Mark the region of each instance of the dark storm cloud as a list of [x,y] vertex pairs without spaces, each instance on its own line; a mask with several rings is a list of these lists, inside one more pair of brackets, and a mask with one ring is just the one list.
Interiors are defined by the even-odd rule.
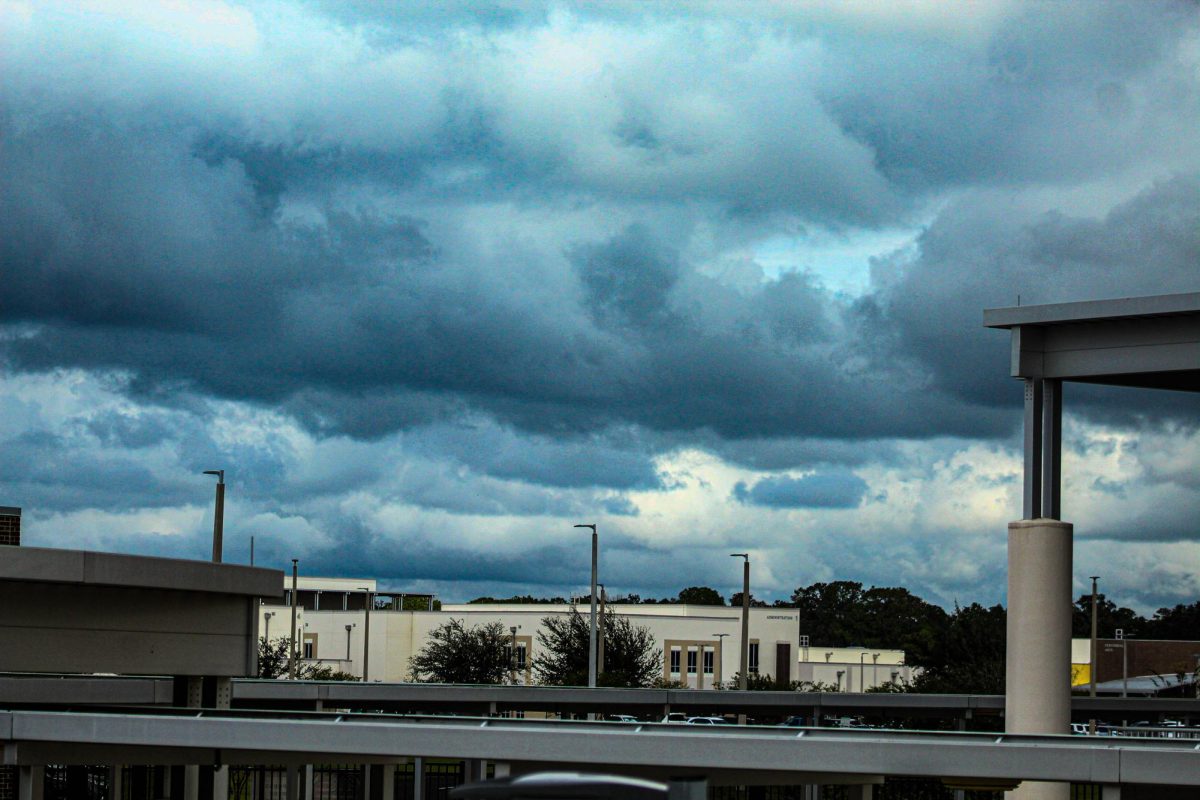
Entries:
[[812,474],[797,478],[778,476],[761,479],[749,488],[744,482],[739,482],[734,486],[733,496],[742,503],[774,508],[832,508],[843,509],[858,508],[869,487],[862,478],[852,472],[826,472]]
[[[1200,285],[1200,177],[1185,174],[1156,183],[1099,218],[1029,211],[1011,197],[983,194],[963,199],[947,208],[921,236],[918,257],[900,264],[877,264],[878,293],[859,302],[856,310],[864,333],[886,343],[896,358],[916,359],[927,368],[939,389],[970,403],[986,405],[1015,402],[1018,392],[1007,372],[1009,333],[981,329],[981,308],[1017,305],[1017,296],[1029,304],[1195,291]],[[1072,385],[1067,389],[1070,409],[1113,414],[1150,402],[1152,409],[1194,419],[1195,397],[1168,393],[1140,393]],[[1134,419],[1127,413],[1117,418],[1127,424]]]
[[[626,492],[679,490],[655,460],[695,446],[757,471],[817,470],[816,477],[768,479],[741,489],[742,513],[762,507],[856,508],[868,488],[850,469],[900,459],[894,437],[1007,437],[1018,423],[1019,386],[1006,377],[1007,334],[981,329],[980,309],[990,306],[1196,289],[1200,191],[1195,172],[1197,93],[1185,43],[1197,30],[1192,6],[1031,7],[971,36],[882,25],[866,34],[834,13],[746,19],[617,9],[577,16],[559,10],[464,3],[429,12],[344,5],[251,8],[215,34],[198,25],[129,33],[68,7],[10,32],[0,83],[0,361],[11,374],[75,367],[109,378],[143,414],[98,414],[78,424],[86,443],[64,435],[5,439],[5,486],[28,507],[119,510],[209,503],[211,486],[189,482],[202,469],[229,466],[232,487],[263,519],[230,528],[231,549],[268,530],[311,535],[310,570],[416,580],[570,585],[586,566],[576,547],[481,555],[447,530],[405,529],[389,540],[331,506],[357,494],[450,518],[608,514],[629,525],[646,520]],[[784,270],[734,286],[717,279],[712,265],[771,236],[815,226],[846,233],[915,223],[931,220],[915,249],[879,259],[869,294],[855,301],[828,291],[814,275]],[[317,436],[316,455],[283,434],[214,436],[214,399],[279,410]],[[612,570],[629,584],[678,590],[671,556],[614,541]],[[1143,190],[1110,211],[1071,208],[1086,181],[1129,183]],[[1070,387],[1067,408],[1125,424],[1143,424],[1100,390]],[[201,536],[134,538],[134,546],[205,553]],[[1178,536],[1190,506],[1145,528],[1154,541]],[[1194,419],[1193,398],[1152,409]],[[157,448],[174,457],[173,470],[139,460]],[[258,543],[284,563],[284,545]]]

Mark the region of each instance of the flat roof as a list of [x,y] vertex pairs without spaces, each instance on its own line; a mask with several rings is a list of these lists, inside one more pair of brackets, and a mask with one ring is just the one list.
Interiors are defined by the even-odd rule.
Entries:
[[265,597],[279,597],[282,574],[280,570],[203,561],[64,549],[12,546],[0,548],[4,554],[0,558],[0,581],[12,581],[107,586],[141,589],[158,589]]
[[983,310],[984,327],[1011,330],[1010,375],[1026,379],[1049,379],[1134,387],[1200,392],[1200,292],[992,309]]
[[1022,325],[1042,325],[1191,314],[1200,314],[1200,292],[1113,299],[984,309],[984,326],[992,328],[1010,328]]

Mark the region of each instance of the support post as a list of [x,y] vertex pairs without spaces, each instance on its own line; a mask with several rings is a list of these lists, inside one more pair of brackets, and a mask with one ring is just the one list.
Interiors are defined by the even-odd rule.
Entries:
[[708,795],[708,783],[705,777],[687,777],[685,778],[671,778],[668,782],[668,800],[706,800]]
[[873,796],[873,784],[851,784],[846,787],[847,791],[846,794],[847,800],[871,800]]
[[119,764],[108,765],[108,792],[107,797],[111,800],[120,800],[124,797],[123,780],[124,775],[123,766]]
[[1043,380],[1036,378],[1025,378],[1024,383],[1024,449],[1023,520],[1035,519],[1041,516],[1042,462],[1043,400]]
[[45,778],[43,765],[20,765],[18,769],[18,800],[43,800]]
[[291,624],[289,644],[289,656],[288,661],[289,679],[296,680],[296,645],[298,593],[297,589],[298,579],[298,559],[292,559],[291,617]]
[[424,790],[425,786],[424,775],[424,761],[422,757],[418,756],[413,758],[413,785],[412,800],[424,800]]
[[1062,430],[1062,381],[1057,379],[1043,379],[1043,385],[1041,499],[1042,508],[1039,517],[1057,520],[1061,518],[1061,452]]
[[[1070,663],[1072,549],[1073,525],[1058,520],[1034,519],[1008,523],[1008,593],[1005,724],[1007,732],[1023,734],[1064,734],[1070,731]],[[1070,786],[1063,783],[1025,782],[1008,796],[1025,800],[1068,800]]]

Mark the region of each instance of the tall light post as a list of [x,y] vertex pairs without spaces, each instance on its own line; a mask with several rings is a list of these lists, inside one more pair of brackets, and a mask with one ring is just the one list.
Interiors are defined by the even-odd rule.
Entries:
[[[1090,576],[1092,584],[1091,591],[1090,622],[1090,636],[1089,697],[1096,697],[1098,658],[1097,633],[1098,627],[1097,623],[1098,617],[1097,601],[1098,597],[1097,584],[1099,576]],[[1096,735],[1096,721],[1094,717],[1089,720],[1089,734]]]
[[518,626],[510,626],[511,640],[510,669],[510,684],[517,685],[517,634]]
[[877,652],[872,654],[873,664],[873,686],[878,686],[878,677],[877,668],[878,660],[881,654]]
[[[718,655],[716,660],[719,665],[718,670],[722,678],[723,676],[723,639],[731,634],[723,632],[711,634],[718,639]],[[714,686],[718,685],[714,682]]]
[[212,551],[212,561],[219,564],[222,560],[223,516],[225,488],[224,477],[224,470],[206,470],[203,474],[217,476],[215,499]]
[[363,667],[362,682],[368,682],[369,655],[369,641],[370,619],[371,606],[373,605],[373,596],[371,590],[367,587],[356,587],[366,592],[365,599],[364,640]]
[[749,650],[749,620],[750,598],[750,566],[748,553],[733,553],[730,557],[740,557],[744,558],[742,605],[741,636],[741,647],[739,689],[743,691],[747,689],[748,683]]
[[603,674],[605,670],[605,651],[606,629],[606,594],[604,584],[598,584],[599,598],[599,602],[597,656],[597,675]]
[[268,611],[264,613],[265,626],[264,637],[268,642],[270,641],[269,632],[271,618],[275,616],[275,612]]
[[595,524],[575,524],[574,528],[587,528],[591,530],[591,589],[590,612],[589,647],[589,688],[595,688],[597,684],[597,587],[598,569],[598,543],[597,528]]
[[867,655],[867,651],[860,653],[860,679],[859,692],[865,692],[865,659]]
[[1098,576],[1090,576],[1092,584],[1091,592],[1090,625],[1090,667],[1089,696],[1094,698],[1096,694],[1097,678],[1096,678],[1098,650],[1097,645],[1097,607],[1098,593],[1097,588]]
[[[350,663],[351,657],[351,636],[352,630],[356,625],[353,623],[344,625],[347,637],[346,642],[346,661]],[[348,663],[346,667],[350,667]]]
[[289,679],[296,680],[296,638],[297,616],[297,589],[298,559],[292,559],[291,617],[291,628],[289,644],[289,657],[288,661]]

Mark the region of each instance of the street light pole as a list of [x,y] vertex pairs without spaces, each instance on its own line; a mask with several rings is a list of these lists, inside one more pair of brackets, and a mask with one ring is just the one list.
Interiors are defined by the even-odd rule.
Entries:
[[865,692],[865,658],[867,654],[865,651],[860,654],[860,679],[859,692]]
[[363,669],[362,682],[368,682],[369,655],[369,639],[371,606],[373,605],[373,596],[371,590],[367,587],[356,587],[366,592],[365,607],[364,632],[364,644]]
[[206,470],[203,474],[217,476],[215,500],[212,551],[212,562],[221,564],[222,558],[223,524],[223,515],[225,488],[224,477],[224,470]]
[[604,584],[598,584],[599,594],[599,609],[598,632],[597,655],[597,671],[598,677],[605,672],[605,650],[606,628],[606,594]]
[[750,568],[749,557],[747,553],[730,554],[731,557],[740,557],[744,558],[742,605],[741,638],[741,655],[739,685],[739,689],[745,691],[748,685],[749,639],[750,578]]
[[[1098,610],[1097,605],[1098,595],[1097,588],[1098,576],[1090,576],[1092,584],[1091,593],[1090,618],[1089,694],[1092,698],[1096,697],[1098,660],[1097,631]],[[1089,720],[1089,734],[1096,735],[1096,721],[1094,717]]]
[[510,669],[510,684],[517,685],[517,634],[518,626],[510,626],[511,640]]
[[292,559],[292,577],[291,602],[291,626],[289,650],[289,679],[296,680],[296,637],[297,615],[297,589],[298,559]]
[[723,639],[731,634],[724,632],[711,634],[718,639],[718,651],[716,661],[718,665],[717,669],[719,677],[714,681],[714,687],[718,686],[723,675]]
[[1096,694],[1097,679],[1096,675],[1098,654],[1097,649],[1097,605],[1098,595],[1097,588],[1098,576],[1090,576],[1092,584],[1091,594],[1090,623],[1090,667],[1089,696],[1094,698]]
[[591,532],[591,592],[590,611],[588,683],[589,688],[595,688],[597,684],[597,594],[598,562],[598,543],[597,528],[595,524],[576,524],[574,528],[589,528]]

